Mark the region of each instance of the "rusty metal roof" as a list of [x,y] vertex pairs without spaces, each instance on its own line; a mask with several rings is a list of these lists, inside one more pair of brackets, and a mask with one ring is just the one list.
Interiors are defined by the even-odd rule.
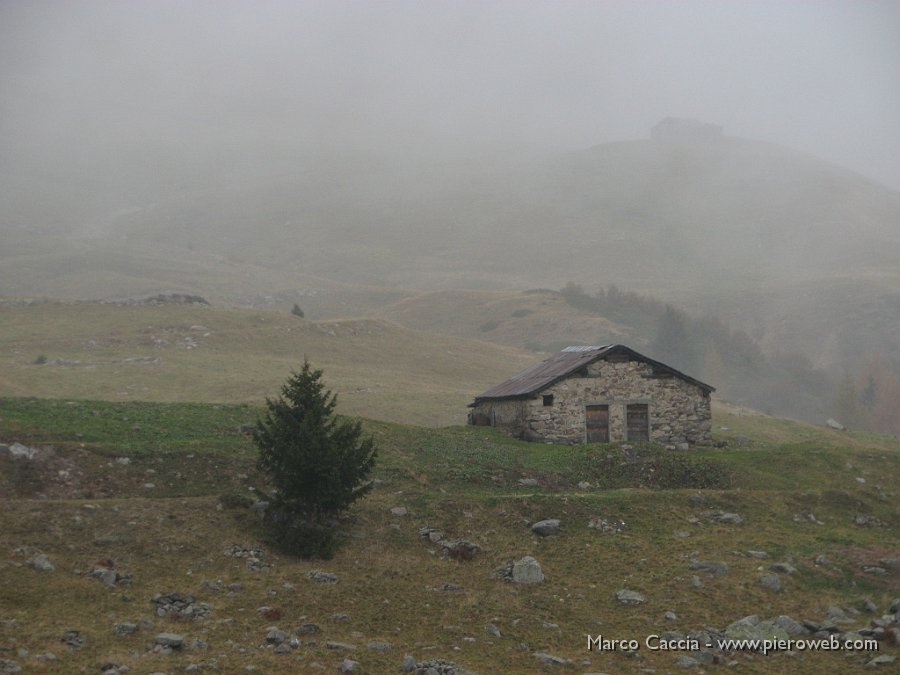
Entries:
[[475,397],[475,403],[485,399],[497,399],[521,397],[535,394],[583,367],[614,352],[624,353],[634,359],[651,364],[658,370],[680,378],[698,386],[708,392],[713,392],[715,388],[680,372],[671,367],[642,355],[623,345],[607,345],[603,346],[574,346],[568,347],[547,359],[531,367]]

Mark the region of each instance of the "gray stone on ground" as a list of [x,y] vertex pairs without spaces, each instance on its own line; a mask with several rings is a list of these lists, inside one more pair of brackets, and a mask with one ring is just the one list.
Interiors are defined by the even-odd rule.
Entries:
[[883,558],[879,560],[881,566],[890,570],[896,571],[900,570],[900,558]]
[[319,570],[314,570],[307,575],[310,579],[316,583],[325,584],[334,584],[338,583],[338,579],[337,575]]
[[725,631],[725,636],[731,639],[740,640],[740,639],[759,640],[787,640],[789,636],[786,630],[772,621],[760,621],[758,615],[751,615],[730,624]]
[[512,582],[522,584],[532,584],[544,582],[545,578],[540,565],[537,560],[530,556],[526,556],[512,564]]
[[391,644],[389,643],[378,641],[372,641],[367,644],[368,649],[385,653],[392,651],[393,648]]
[[328,649],[337,650],[344,650],[353,651],[357,649],[356,645],[353,644],[335,641],[326,641],[324,646]]
[[784,562],[779,562],[771,565],[769,569],[770,571],[778,573],[793,574],[797,572],[797,569],[792,565],[788,563]]
[[15,661],[11,659],[6,659],[0,658],[0,673],[7,674],[11,674],[18,673],[22,672],[22,667]]
[[399,517],[406,516],[408,513],[407,507],[400,506],[396,507],[392,507],[389,512],[394,516]]
[[896,614],[900,613],[900,598],[896,598],[891,601],[889,606],[888,613],[891,614]]
[[724,513],[718,515],[714,518],[717,522],[739,524],[743,522],[743,517],[736,513]]
[[571,659],[567,659],[547,653],[537,652],[533,654],[540,662],[546,665],[563,666],[568,666],[573,665],[573,661]]
[[287,634],[276,627],[272,627],[268,629],[266,636],[266,642],[270,644],[279,645],[285,642],[288,638]]
[[410,655],[405,655],[401,667],[402,672],[410,673],[415,671],[417,665],[415,659]]
[[139,627],[137,623],[123,622],[115,625],[113,629],[114,634],[118,636],[124,636],[133,634],[137,632]]
[[704,585],[703,581],[701,580],[699,576],[694,575],[691,579],[691,586],[694,588],[702,588]]
[[880,655],[875,657],[866,663],[864,667],[875,667],[892,665],[895,662],[896,658],[894,655],[888,655]]
[[156,644],[166,647],[177,649],[181,648],[183,646],[184,640],[183,636],[178,634],[167,632],[156,634],[155,640]]
[[701,665],[700,661],[693,657],[688,655],[681,655],[676,658],[676,664],[683,668],[693,668],[698,667]]
[[518,480],[518,485],[525,487],[534,487],[539,485],[537,479],[531,478],[524,478]]
[[37,453],[37,450],[29,447],[17,442],[7,448],[7,454],[14,459],[19,459],[32,460]]
[[724,576],[729,574],[729,569],[726,563],[719,561],[693,561],[690,567],[692,570],[697,571],[706,572],[714,576]]
[[43,554],[37,554],[28,561],[29,566],[38,571],[43,572],[55,571],[55,567],[52,563],[47,555]]
[[350,659],[344,659],[340,666],[340,672],[345,673],[349,673],[360,672],[361,664],[357,661]]
[[617,601],[623,604],[632,605],[641,604],[646,602],[646,597],[639,592],[627,589],[620,589],[615,594]]
[[538,536],[545,537],[555,535],[560,533],[560,520],[556,519],[546,519],[535,523],[531,527],[531,531]]
[[760,559],[764,559],[768,558],[768,553],[764,551],[748,550],[747,555],[754,558]]
[[498,627],[492,623],[490,623],[485,626],[485,632],[490,635],[497,638],[501,638],[502,635]]
[[792,636],[805,634],[809,631],[799,622],[787,615],[780,615],[774,620],[774,624],[785,631],[787,634]]
[[844,609],[836,606],[832,606],[827,608],[826,615],[830,621],[836,624],[845,624],[854,623],[854,619],[850,617]]
[[761,586],[772,592],[777,593],[781,592],[783,587],[779,575],[772,573],[762,575],[759,582]]
[[73,649],[79,649],[85,646],[87,641],[85,636],[76,630],[66,630],[61,637],[61,641],[69,647]]

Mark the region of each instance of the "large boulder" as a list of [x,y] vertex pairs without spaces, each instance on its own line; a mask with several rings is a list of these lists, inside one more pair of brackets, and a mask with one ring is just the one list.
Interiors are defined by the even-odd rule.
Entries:
[[545,537],[552,536],[560,533],[560,520],[556,519],[547,519],[534,523],[531,527],[531,531],[538,536]]
[[512,564],[512,581],[516,583],[525,584],[529,584],[542,583],[545,579],[540,565],[537,560],[530,556],[526,556]]

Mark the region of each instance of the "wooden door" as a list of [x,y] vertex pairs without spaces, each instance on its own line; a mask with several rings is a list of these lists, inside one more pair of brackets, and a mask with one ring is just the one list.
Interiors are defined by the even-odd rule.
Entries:
[[649,441],[649,413],[647,404],[628,404],[626,408],[627,441]]
[[588,405],[585,410],[586,418],[586,443],[609,443],[609,412],[608,405]]

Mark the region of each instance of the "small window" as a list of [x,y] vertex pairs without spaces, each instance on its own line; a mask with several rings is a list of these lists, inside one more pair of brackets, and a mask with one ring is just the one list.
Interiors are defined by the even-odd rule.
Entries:
[[551,395],[543,395],[543,406],[548,407],[553,405],[554,401],[554,395],[550,394]]

